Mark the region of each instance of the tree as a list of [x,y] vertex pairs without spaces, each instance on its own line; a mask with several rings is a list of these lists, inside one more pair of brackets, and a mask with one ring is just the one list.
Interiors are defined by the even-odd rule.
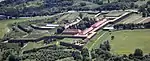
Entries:
[[133,59],[133,54],[129,54],[129,59]]
[[111,36],[111,40],[115,39],[114,38],[114,36]]
[[147,13],[146,12],[142,12],[142,17],[147,17]]
[[147,1],[147,4],[150,5],[150,1]]
[[121,9],[124,11],[126,8],[126,6],[122,5],[121,4]]
[[81,60],[82,58],[80,52],[76,51],[72,53],[72,55],[74,58],[74,60]]
[[89,52],[87,48],[83,48],[81,51],[82,57],[83,57],[83,61],[90,61]]
[[133,3],[131,3],[130,8],[135,8],[135,4]]
[[104,53],[104,49],[103,51],[100,47],[99,49],[95,49],[95,54],[96,54],[100,55]]
[[102,5],[103,3],[103,1],[98,1],[97,4]]
[[11,61],[19,61],[19,59],[15,56],[11,54],[12,55],[10,55],[8,60]]
[[134,56],[143,56],[143,51],[140,49],[135,49]]
[[9,50],[4,52],[3,51],[2,57],[2,61],[7,59],[7,58],[11,53]]
[[100,44],[100,48],[105,51],[107,50],[107,49],[105,45],[106,44]]
[[83,61],[90,61],[90,58],[88,57],[83,57]]
[[63,32],[65,28],[64,27],[60,27],[59,29],[58,27],[56,34],[59,34]]
[[80,6],[86,6],[86,3],[82,2],[81,1]]
[[140,6],[138,10],[140,12],[144,12],[145,11],[145,7],[141,6]]
[[82,56],[87,56],[88,58],[89,54],[88,49],[87,48],[83,48],[81,51]]
[[83,14],[81,13],[79,13],[79,16],[82,20],[83,18]]
[[110,3],[110,0],[108,0],[108,3]]
[[107,51],[110,51],[111,47],[109,41],[108,40],[104,42],[105,47]]
[[22,43],[21,41],[19,44],[20,47],[23,47],[24,45],[23,41]]
[[95,61],[105,61],[103,58],[99,57],[97,57]]

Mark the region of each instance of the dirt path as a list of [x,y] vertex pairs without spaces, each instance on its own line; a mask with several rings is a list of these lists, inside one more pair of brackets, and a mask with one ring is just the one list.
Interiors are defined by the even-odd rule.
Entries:
[[104,33],[100,36],[98,36],[100,37],[96,39],[98,40],[94,41],[94,42],[90,48],[88,49],[91,50],[94,45],[99,41],[101,41],[99,39],[105,35],[107,32],[106,32]]

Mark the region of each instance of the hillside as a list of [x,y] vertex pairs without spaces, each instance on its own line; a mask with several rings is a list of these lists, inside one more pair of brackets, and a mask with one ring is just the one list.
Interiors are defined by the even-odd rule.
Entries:
[[6,0],[0,3],[0,14],[2,14],[14,16],[29,16],[44,15],[49,15],[54,14],[58,12],[62,12],[70,10],[85,10],[92,9],[98,7],[99,7],[99,5],[91,2],[86,1],[70,0]]
[[[81,11],[85,10],[83,11],[92,10],[99,10],[97,11],[106,10],[115,10],[127,8],[131,8],[131,3],[133,3],[134,1],[136,8],[137,8],[136,3],[137,0],[129,1],[131,0],[7,0],[0,2],[0,10],[1,8],[0,13],[2,15],[7,15],[16,17],[21,16],[27,17],[36,16],[51,15],[57,13],[63,12],[71,10]],[[144,1],[140,1],[138,2],[137,3],[140,3]]]

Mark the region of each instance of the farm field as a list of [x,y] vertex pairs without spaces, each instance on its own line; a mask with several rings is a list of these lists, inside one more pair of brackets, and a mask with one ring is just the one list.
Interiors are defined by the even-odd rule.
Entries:
[[31,17],[24,18],[12,19],[4,20],[0,20],[0,38],[2,38],[3,37],[5,33],[9,32],[8,26],[6,25],[11,24],[12,24],[16,22],[21,22],[31,20],[43,19],[48,18],[56,15],[51,15],[53,16],[45,16]]
[[143,17],[139,14],[132,14],[130,15],[119,22],[116,24],[123,24],[134,23],[138,23],[145,18],[141,18]]
[[134,3],[138,5],[140,6],[147,3],[147,1],[148,1],[150,0],[147,0],[143,1],[138,1]]
[[67,13],[65,14],[59,18],[57,22],[54,23],[62,23],[62,21],[69,20],[69,22],[70,22],[77,18],[79,14],[80,13]]
[[70,13],[70,15],[64,19],[68,20],[72,20],[76,19],[79,15],[79,13]]
[[119,11],[113,11],[115,12],[110,12],[104,16],[109,17],[118,17],[126,12],[121,11],[117,12]]
[[141,30],[128,30],[118,31],[112,32],[112,35],[115,36],[114,40],[111,40],[110,39],[110,35],[108,38],[109,41],[110,40],[110,42],[110,43],[112,47],[111,46],[111,51],[115,54],[126,54],[133,53],[136,48],[138,48],[142,49],[144,53],[149,53],[150,49],[149,45],[150,43],[150,36],[149,38],[150,34],[150,29],[144,29],[146,30],[143,29]]
[[59,22],[70,16],[70,14],[65,14],[67,15],[64,15],[58,19],[58,23]]

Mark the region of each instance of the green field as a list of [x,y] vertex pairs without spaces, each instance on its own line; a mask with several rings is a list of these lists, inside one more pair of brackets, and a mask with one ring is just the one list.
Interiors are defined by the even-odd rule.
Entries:
[[[149,48],[150,40],[150,36],[149,38],[150,34],[150,29],[144,29],[146,30],[143,29],[141,30],[131,30],[117,31],[112,33],[112,35],[116,36],[115,37],[113,41],[112,39],[111,42],[110,41],[112,47],[111,51],[116,54],[126,54],[133,53],[136,48],[139,48],[143,50],[145,54],[146,53],[149,53],[150,51],[150,46]],[[109,38],[110,40],[110,37]]]
[[119,22],[117,23],[120,24],[124,24],[133,23],[137,23],[141,21],[143,19],[141,15],[139,14],[132,14],[130,15]]
[[33,17],[29,18],[24,18],[14,19],[4,20],[0,20],[0,37],[1,39],[6,32],[7,34],[8,29],[7,25],[10,24],[17,22],[21,22],[29,20],[42,19],[47,18],[45,17]]
[[[91,41],[86,44],[85,47],[86,47],[90,50],[97,48],[99,48],[100,44],[104,41],[106,40],[110,40],[111,49],[111,53],[112,52],[115,54],[128,54],[133,53],[136,48],[138,48],[142,49],[144,53],[149,53],[150,49],[149,45],[150,43],[150,36],[149,38],[150,34],[150,29],[142,29],[138,30],[128,30],[116,31],[112,32],[112,33],[110,36],[110,33],[106,31],[101,31],[101,32],[99,31],[97,35],[91,39]],[[111,40],[111,36],[112,35],[115,36],[114,40]]]
[[105,14],[106,18],[107,16],[110,17],[118,17],[125,13],[124,11],[113,11],[115,12],[110,12],[107,14]]

